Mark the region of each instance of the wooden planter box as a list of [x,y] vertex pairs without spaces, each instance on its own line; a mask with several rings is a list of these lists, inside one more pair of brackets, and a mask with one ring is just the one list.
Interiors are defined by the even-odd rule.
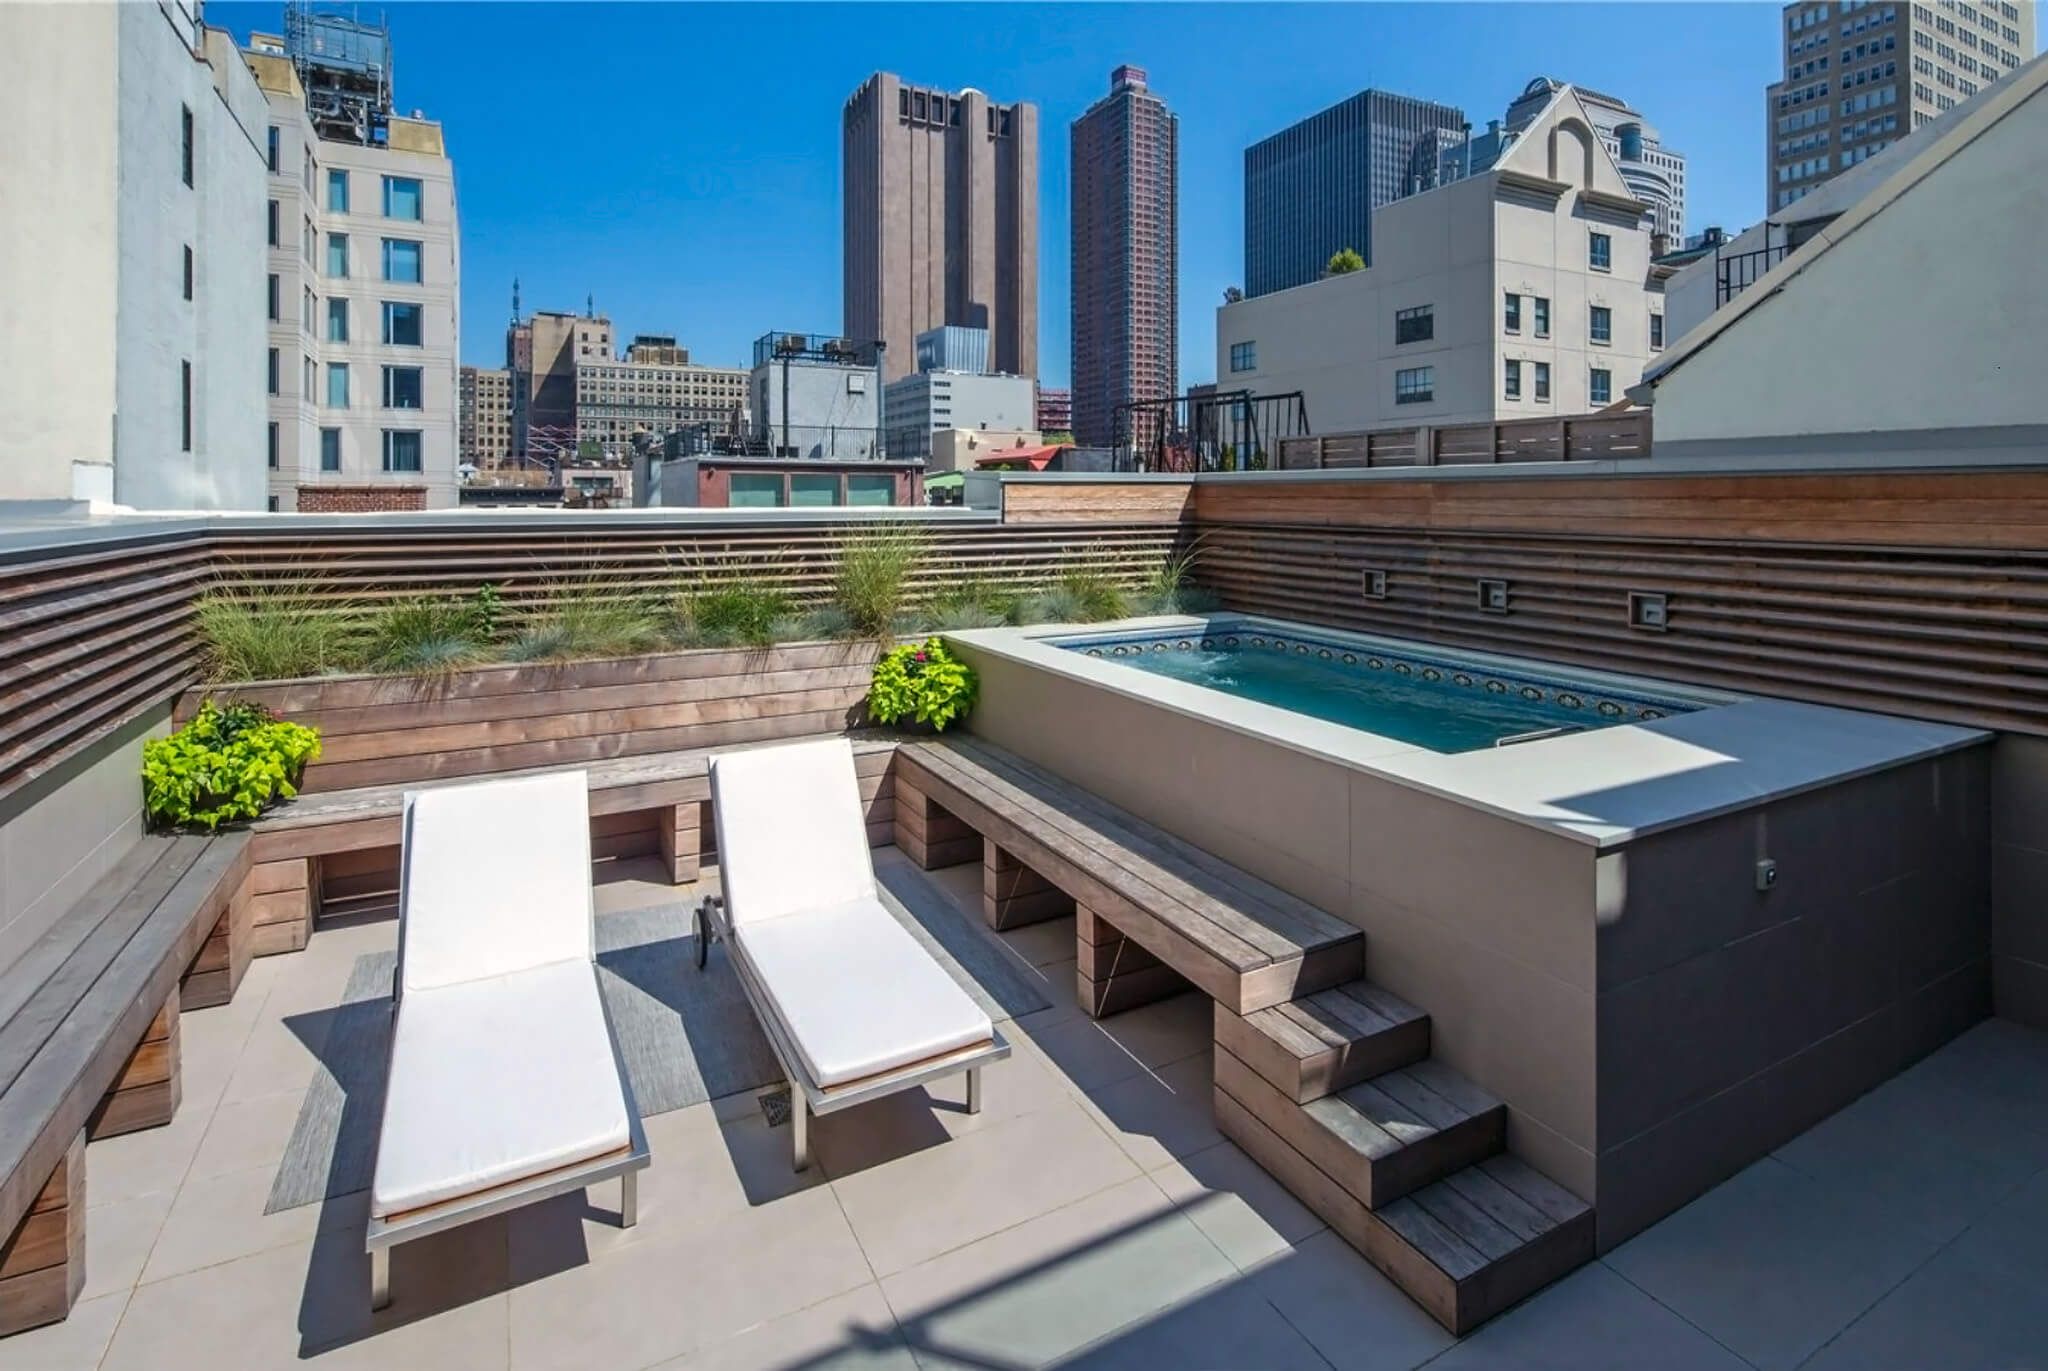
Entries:
[[837,731],[859,723],[877,649],[873,643],[824,642],[745,650],[707,649],[558,664],[495,665],[433,679],[380,676],[350,676],[220,685],[185,691],[176,708],[182,724],[205,698],[256,700],[290,720],[320,729],[322,755],[305,772],[303,791],[312,793],[517,770]]

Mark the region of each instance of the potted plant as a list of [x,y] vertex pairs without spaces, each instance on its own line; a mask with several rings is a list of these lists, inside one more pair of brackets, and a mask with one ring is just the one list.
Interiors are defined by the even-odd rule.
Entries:
[[973,669],[950,652],[941,638],[934,636],[919,644],[907,644],[894,648],[879,659],[874,670],[868,704],[869,716],[883,724],[907,723],[940,732],[967,714],[976,698],[977,682]]
[[191,721],[167,737],[145,743],[143,761],[144,804],[148,820],[157,827],[216,831],[225,824],[253,819],[273,803],[294,797],[307,763],[319,755],[319,738],[316,730],[282,720],[258,703],[232,702],[223,708],[208,698]]

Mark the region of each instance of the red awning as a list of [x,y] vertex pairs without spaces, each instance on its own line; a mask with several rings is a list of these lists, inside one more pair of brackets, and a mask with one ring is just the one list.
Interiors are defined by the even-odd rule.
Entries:
[[1021,447],[1003,450],[977,459],[976,466],[982,469],[996,469],[1042,471],[1068,444],[1034,447]]

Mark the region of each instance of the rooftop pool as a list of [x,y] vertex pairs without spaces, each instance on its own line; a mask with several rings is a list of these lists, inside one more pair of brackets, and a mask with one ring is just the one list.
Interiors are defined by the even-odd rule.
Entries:
[[1597,675],[1559,675],[1476,655],[1469,659],[1440,651],[1418,652],[1410,645],[1253,618],[1217,617],[1193,627],[1061,635],[1045,641],[1062,649],[1445,754],[1686,713],[1714,703],[1639,682]]

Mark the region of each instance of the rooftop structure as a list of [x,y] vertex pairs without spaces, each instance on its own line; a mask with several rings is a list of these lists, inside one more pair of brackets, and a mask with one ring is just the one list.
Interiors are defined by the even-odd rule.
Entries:
[[748,394],[755,434],[775,457],[844,460],[876,459],[883,456],[881,341],[814,334],[772,331],[756,340]]

